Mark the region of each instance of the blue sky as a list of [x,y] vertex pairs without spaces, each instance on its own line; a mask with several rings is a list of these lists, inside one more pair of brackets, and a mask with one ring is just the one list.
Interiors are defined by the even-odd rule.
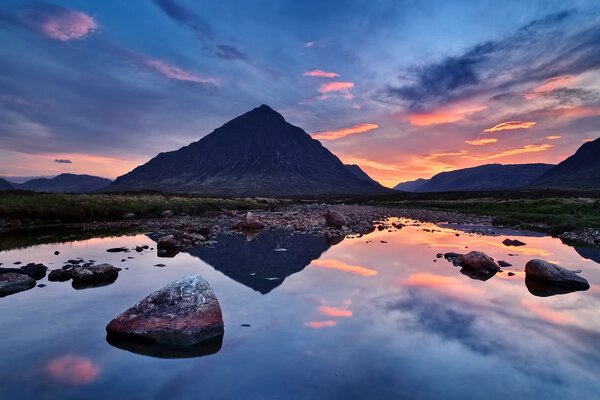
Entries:
[[287,120],[313,134],[345,162],[357,163],[375,178],[389,184],[446,170],[486,163],[558,162],[588,140],[600,136],[600,73],[600,3],[594,1],[225,1],[157,0],[140,1],[7,1],[0,6],[0,175],[49,175],[62,172],[89,173],[115,178],[157,154],[194,142],[230,119],[264,103],[283,113]]

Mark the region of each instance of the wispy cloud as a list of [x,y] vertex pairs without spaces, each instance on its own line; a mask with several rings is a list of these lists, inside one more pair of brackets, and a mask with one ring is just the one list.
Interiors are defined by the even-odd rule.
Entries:
[[323,78],[335,78],[341,76],[337,73],[333,72],[327,72],[322,70],[316,69],[314,69],[303,73],[304,76],[316,77]]
[[551,136],[546,136],[546,139],[551,140],[557,140],[561,138],[563,136],[555,135],[549,135]]
[[316,41],[307,41],[309,42],[305,42],[303,45],[304,48],[311,48],[315,47],[316,43]]
[[569,75],[560,76],[551,78],[544,81],[541,85],[534,88],[530,90],[525,93],[525,98],[529,99],[533,99],[537,97],[541,94],[547,93],[553,91],[557,89],[566,87],[566,86],[574,81],[574,77]]
[[498,142],[498,139],[492,138],[479,138],[481,139],[469,140],[465,141],[466,144],[468,144],[476,146],[481,146]]
[[338,81],[336,82],[329,82],[321,84],[318,90],[321,94],[320,98],[323,99],[329,98],[333,94],[341,94],[345,98],[349,100],[353,99],[354,97],[350,90],[354,88],[354,82],[344,82]]
[[476,160],[489,160],[522,154],[540,152],[550,150],[553,146],[549,144],[529,144],[518,148],[508,149],[497,153],[485,155],[473,155],[469,157]]
[[330,269],[368,277],[377,275],[378,271],[363,266],[355,265],[351,265],[339,260],[329,259],[319,259],[313,261],[310,265],[313,267],[317,267],[326,269]]
[[327,327],[332,327],[336,325],[337,325],[337,321],[331,320],[324,320],[322,321],[313,321],[307,322],[306,321],[305,326],[315,329],[321,329]]
[[84,12],[44,3],[34,3],[34,5],[22,11],[25,24],[36,30],[42,34],[52,39],[64,42],[83,39],[98,29],[98,24],[94,18]]
[[456,122],[465,120],[473,114],[487,109],[487,106],[483,105],[453,105],[428,112],[414,112],[406,114],[404,118],[413,126],[424,126],[437,125]]
[[178,23],[191,29],[203,42],[213,38],[214,33],[213,29],[203,18],[180,5],[176,0],[154,0],[154,2],[169,18]]
[[343,128],[338,130],[332,131],[321,131],[310,134],[314,139],[321,140],[334,140],[343,138],[352,135],[368,132],[375,129],[379,128],[379,125],[375,124],[359,124],[347,128]]
[[216,55],[221,58],[229,60],[246,60],[248,59],[247,55],[243,53],[236,47],[232,45],[218,45],[217,48]]
[[156,72],[169,79],[188,82],[218,86],[219,82],[214,78],[204,77],[184,70],[179,67],[161,60],[155,59],[144,59],[142,63]]
[[489,133],[510,130],[527,129],[531,128],[536,125],[536,122],[530,121],[509,121],[503,122],[498,124],[494,126],[483,130],[484,133]]
[[72,164],[72,161],[68,159],[55,159],[54,161],[55,163],[68,164]]

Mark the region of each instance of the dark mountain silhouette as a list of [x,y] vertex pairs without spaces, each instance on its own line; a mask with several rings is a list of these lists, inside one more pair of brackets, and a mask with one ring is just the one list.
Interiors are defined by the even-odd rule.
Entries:
[[357,165],[355,164],[345,164],[344,166],[359,179],[364,180],[368,182],[379,184],[379,182],[378,182],[372,178]]
[[228,196],[267,196],[345,194],[369,194],[384,193],[389,190],[380,185],[362,180],[346,169],[339,159],[303,130],[286,122],[282,115],[263,105],[228,122],[200,140],[178,150],[160,154],[145,164],[118,178],[109,189],[113,191],[146,190]]
[[429,181],[429,179],[421,178],[411,181],[402,182],[396,185],[393,189],[396,190],[401,191],[414,192],[419,191],[420,188]]
[[543,174],[532,186],[538,188],[565,189],[600,189],[600,138],[590,142],[584,143],[574,154],[558,164]]
[[[302,235],[292,235],[288,232],[273,230],[264,230],[253,239],[248,241],[244,235],[225,235],[217,238],[217,243],[210,247],[200,247],[187,251],[191,255],[197,257],[232,279],[265,295],[282,284],[287,277],[302,270],[314,260],[320,257],[322,253],[328,249],[330,245],[324,236]],[[276,249],[286,249],[286,251],[276,251]]]
[[464,191],[479,191],[512,190],[525,188],[529,186],[553,166],[550,164],[516,164],[510,165],[490,164],[475,167],[440,173],[434,176],[416,191],[421,192]]
[[19,189],[41,192],[69,193],[83,193],[101,190],[106,188],[112,181],[108,179],[89,175],[78,175],[65,173],[52,178],[45,178],[33,179],[17,186]]
[[14,189],[13,185],[9,182],[4,179],[1,179],[0,177],[0,191],[3,191],[10,190]]

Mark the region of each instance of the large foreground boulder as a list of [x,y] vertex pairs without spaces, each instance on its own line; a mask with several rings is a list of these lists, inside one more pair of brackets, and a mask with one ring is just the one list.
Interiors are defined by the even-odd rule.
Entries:
[[9,273],[0,274],[0,297],[2,297],[33,288],[36,284],[36,281],[32,278],[22,273],[8,272]]
[[210,285],[199,274],[182,278],[151,294],[115,318],[107,325],[106,330],[111,338],[122,336],[168,345],[181,346],[190,346],[224,334],[224,327],[220,305]]
[[120,269],[108,264],[98,264],[100,265],[78,266],[74,267],[71,271],[71,277],[73,280],[72,286],[77,289],[81,289],[90,287],[103,286],[114,282],[118,277],[119,271]]
[[544,260],[534,259],[528,262],[525,268],[526,276],[526,280],[535,281],[543,285],[575,290],[586,290],[590,288],[588,281],[574,272]]

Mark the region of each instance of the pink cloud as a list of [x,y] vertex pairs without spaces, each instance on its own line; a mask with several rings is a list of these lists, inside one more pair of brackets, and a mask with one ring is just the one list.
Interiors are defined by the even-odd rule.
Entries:
[[541,85],[525,93],[525,98],[529,100],[533,99],[544,93],[550,92],[556,89],[566,87],[575,80],[573,76],[566,75],[564,76],[559,76],[548,79]]
[[70,355],[67,355],[54,359],[46,365],[46,372],[51,378],[63,383],[70,385],[85,385],[95,380],[101,371],[100,367],[95,364],[89,359],[85,357]]
[[327,72],[322,70],[316,69],[305,72],[303,75],[306,76],[324,78],[334,78],[339,77],[339,74],[338,74],[334,72]]
[[39,22],[39,28],[43,34],[53,39],[61,41],[68,41],[82,39],[97,29],[98,25],[94,18],[80,11],[60,8],[58,8],[43,16]]
[[349,100],[353,99],[354,97],[350,91],[350,90],[354,88],[354,82],[337,82],[329,82],[321,84],[318,90],[322,95],[320,98],[325,99],[329,97],[329,95],[339,93],[343,95],[343,97]]
[[322,321],[313,321],[307,322],[306,321],[305,326],[315,329],[320,329],[326,327],[330,327],[334,326],[338,323],[337,322],[333,320],[324,320]]
[[487,109],[487,106],[483,105],[469,105],[456,104],[429,112],[419,113],[412,113],[405,116],[405,118],[412,126],[426,126],[444,124],[462,121],[466,120],[470,115]]
[[466,145],[467,144],[478,146],[481,146],[498,142],[498,139],[492,138],[482,138],[478,139],[465,141]]
[[530,121],[509,121],[503,122],[498,124],[494,126],[483,130],[484,133],[489,133],[503,131],[508,130],[527,129],[531,128],[536,125],[536,122]]
[[167,78],[182,81],[204,84],[208,84],[218,86],[218,82],[216,79],[212,78],[203,77],[190,72],[188,72],[176,66],[160,60],[154,59],[143,59],[142,63]]
[[343,128],[338,130],[332,131],[322,131],[316,132],[310,135],[315,139],[320,140],[334,140],[353,135],[368,132],[375,129],[379,128],[379,125],[375,124],[359,124],[347,128]]

